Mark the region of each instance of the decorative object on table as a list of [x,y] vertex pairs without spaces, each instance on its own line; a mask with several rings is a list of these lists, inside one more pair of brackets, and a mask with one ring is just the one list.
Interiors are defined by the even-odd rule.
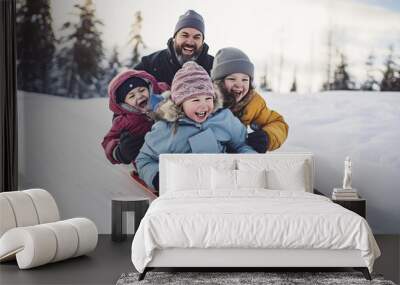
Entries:
[[344,170],[343,187],[341,187],[345,190],[351,190],[352,188],[351,184],[352,182],[352,164],[351,160],[349,156],[347,156],[344,163]]
[[347,156],[344,163],[344,172],[343,183],[342,188],[334,188],[333,191],[332,195],[332,199],[337,200],[346,200],[359,199],[359,198],[357,190],[358,189],[352,188],[352,164],[351,160],[349,156]]
[[30,190],[6,192],[0,193],[0,206],[1,212],[0,235],[0,261],[7,261],[16,259],[20,269],[26,269],[83,255],[95,249],[98,239],[98,233],[96,225],[90,220],[86,218],[76,218],[60,221],[59,211],[56,202],[52,196],[48,191],[41,189],[28,189]]
[[267,285],[286,284],[324,284],[328,285],[339,284],[352,284],[356,285],[360,284],[391,285],[396,285],[392,281],[384,279],[382,275],[372,274],[372,281],[366,280],[360,272],[149,272],[147,278],[138,282],[138,277],[139,273],[124,273],[118,280],[116,285],[135,285],[156,284],[160,285],[191,284],[211,284],[215,285],[222,284],[238,284],[242,285],[251,284],[263,284]]
[[123,220],[123,212],[134,212],[135,218],[134,224],[135,228],[135,231],[137,231],[138,227],[148,208],[150,203],[148,198],[132,197],[116,197],[112,199],[112,241],[117,241],[117,242],[125,240],[127,237],[126,233],[123,233],[123,227],[124,229]]

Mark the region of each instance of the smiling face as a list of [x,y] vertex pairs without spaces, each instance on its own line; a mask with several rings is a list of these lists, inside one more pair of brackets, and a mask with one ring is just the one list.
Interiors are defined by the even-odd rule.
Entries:
[[128,93],[125,98],[124,102],[129,105],[137,109],[142,112],[145,112],[149,110],[149,92],[148,88],[141,86],[135,88]]
[[212,96],[210,95],[197,95],[183,102],[182,106],[184,112],[187,117],[198,123],[202,123],[206,120],[213,110],[214,106],[214,101]]
[[238,102],[243,99],[245,95],[247,95],[248,92],[250,87],[250,78],[247,74],[239,73],[235,73],[229,75],[225,77],[224,81],[224,85],[229,94],[233,95],[236,101],[237,102]]
[[174,38],[174,47],[176,52],[178,56],[181,56],[184,62],[197,58],[201,52],[203,43],[203,34],[196,29],[192,28],[183,28],[177,32]]

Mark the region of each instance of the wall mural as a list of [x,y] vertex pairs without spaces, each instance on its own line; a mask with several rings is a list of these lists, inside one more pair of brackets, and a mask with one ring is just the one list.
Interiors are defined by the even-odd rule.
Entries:
[[[342,186],[344,158],[350,155],[352,162],[352,185],[367,201],[367,219],[375,233],[400,233],[400,195],[396,190],[399,183],[400,155],[398,151],[400,111],[400,5],[391,1],[354,0],[350,1],[251,1],[245,7],[238,2],[220,1],[207,5],[202,1],[191,0],[186,2],[142,1],[121,0],[116,3],[104,0],[60,1],[52,0],[18,0],[17,5],[17,54],[19,119],[20,183],[22,187],[43,187],[50,191],[59,202],[63,217],[74,216],[78,213],[95,221],[101,233],[110,232],[110,199],[116,195],[146,196],[134,183],[130,175],[135,159],[140,177],[154,188],[157,183],[157,173],[142,166],[159,153],[179,149],[182,153],[206,145],[200,152],[246,152],[241,143],[258,151],[311,151],[316,161],[315,187],[330,197],[333,189]],[[153,123],[153,112],[164,105],[165,100],[178,107],[177,113],[162,109],[164,115],[185,116],[197,123],[211,122],[214,104],[220,103],[245,125],[232,130],[232,137],[244,137],[222,145],[214,138],[201,137],[200,141],[217,141],[217,144],[169,145],[158,138],[171,136],[175,130],[165,127],[165,132],[153,133],[144,143]],[[242,113],[249,102],[256,98],[266,102],[265,117],[254,124]],[[169,48],[169,53],[157,57],[173,61],[162,64],[142,57]],[[172,78],[183,63],[196,58],[198,66],[188,65],[173,85]],[[191,111],[189,102],[194,98],[204,101],[204,109]],[[232,58],[244,63],[232,71],[225,61]],[[203,69],[194,84],[186,82],[199,70],[199,66]],[[177,134],[187,141],[186,129],[178,126]],[[218,68],[211,72],[212,59],[215,55]],[[204,88],[202,98],[197,98],[196,88]],[[189,27],[201,33],[184,30],[186,34],[178,33]],[[215,86],[219,90],[217,98],[212,90]],[[230,81],[244,82],[239,87]],[[249,134],[240,134],[241,127]],[[146,71],[131,71],[136,67]],[[167,95],[172,86],[172,95]]]

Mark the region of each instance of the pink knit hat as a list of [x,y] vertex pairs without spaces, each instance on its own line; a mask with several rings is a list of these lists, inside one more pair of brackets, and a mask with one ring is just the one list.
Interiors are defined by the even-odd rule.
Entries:
[[211,96],[215,99],[215,94],[210,76],[208,74],[205,69],[193,61],[189,61],[184,64],[181,69],[177,71],[172,82],[171,89],[171,98],[173,102],[177,105],[181,104],[185,101],[195,96],[200,95],[207,96]]

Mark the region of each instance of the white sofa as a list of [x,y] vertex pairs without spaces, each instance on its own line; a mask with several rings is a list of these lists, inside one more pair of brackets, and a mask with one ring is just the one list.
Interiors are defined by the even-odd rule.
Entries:
[[16,259],[20,269],[27,269],[77,256],[83,255],[95,249],[97,244],[98,234],[97,228],[93,222],[86,218],[76,218],[60,221],[59,211],[56,203],[54,199],[48,191],[41,189],[28,189],[30,190],[6,192],[0,193],[0,215],[1,219],[0,228],[0,262]]

